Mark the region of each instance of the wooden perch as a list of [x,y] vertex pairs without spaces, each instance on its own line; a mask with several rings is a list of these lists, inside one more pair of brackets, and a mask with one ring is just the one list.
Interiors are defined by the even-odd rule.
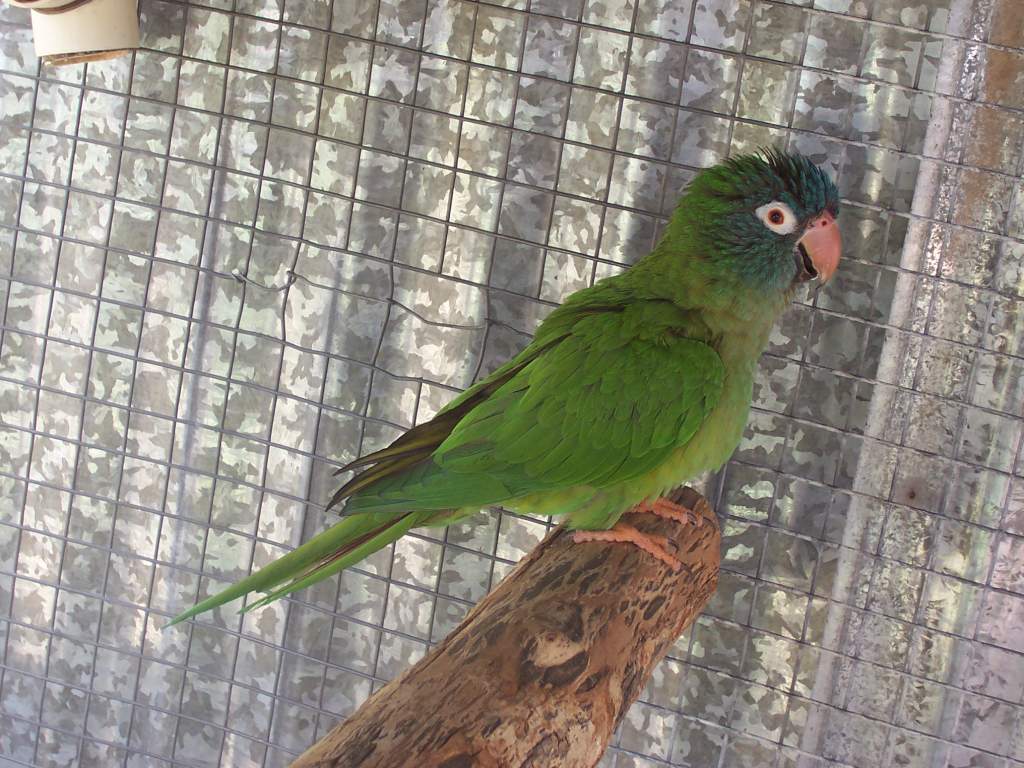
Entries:
[[631,514],[627,520],[643,532],[662,534],[685,567],[677,573],[634,546],[596,542],[578,544],[561,528],[555,530],[470,612],[463,622],[430,654],[372,696],[361,708],[298,758],[292,768],[479,768],[580,768],[594,766],[604,753],[613,731],[673,642],[702,610],[716,588],[720,558],[720,534],[717,519],[704,498],[688,487],[671,496],[704,518],[702,526],[686,525],[651,514]]

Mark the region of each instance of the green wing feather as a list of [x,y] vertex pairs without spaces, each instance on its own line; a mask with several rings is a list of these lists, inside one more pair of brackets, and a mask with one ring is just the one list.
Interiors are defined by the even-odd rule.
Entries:
[[[619,483],[654,469],[691,438],[717,402],[725,372],[719,356],[706,342],[685,336],[687,329],[681,311],[659,309],[657,313],[632,310],[594,313],[578,318],[571,332],[505,377],[502,383],[463,414],[446,438],[414,470],[382,476],[348,502],[350,513],[391,513],[399,509],[433,510],[494,504],[534,493],[582,485],[600,488]],[[676,323],[665,327],[666,312]]]
[[705,341],[706,331],[693,316],[664,301],[627,305],[573,299],[546,319],[533,342],[517,357],[455,399],[432,420],[409,431],[385,449],[363,457],[342,469],[369,467],[340,488],[331,501],[332,506],[348,497],[347,517],[323,533],[259,571],[174,618],[173,624],[258,590],[269,594],[246,607],[250,610],[334,574],[398,539],[412,528],[445,520],[447,510],[499,503],[541,491],[586,485],[603,488],[652,470],[692,437],[717,401],[724,373],[721,359]]

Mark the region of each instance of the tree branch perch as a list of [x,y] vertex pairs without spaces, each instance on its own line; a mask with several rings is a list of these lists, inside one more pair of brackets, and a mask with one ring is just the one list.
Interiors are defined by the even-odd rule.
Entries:
[[628,521],[643,532],[664,535],[685,567],[677,573],[634,546],[596,542],[577,545],[563,528],[556,529],[468,614],[464,621],[431,653],[371,697],[362,707],[296,760],[292,768],[476,768],[588,768],[600,761],[614,730],[670,646],[702,609],[716,588],[720,558],[720,534],[716,516],[702,496],[688,487],[671,496],[697,513],[705,523],[689,527],[651,514],[632,514]]

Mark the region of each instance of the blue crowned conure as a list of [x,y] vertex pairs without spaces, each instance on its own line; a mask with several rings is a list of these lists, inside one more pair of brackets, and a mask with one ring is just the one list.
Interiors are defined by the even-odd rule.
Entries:
[[747,420],[756,366],[774,324],[802,282],[829,279],[841,260],[837,188],[824,172],[803,156],[764,149],[760,154],[734,157],[699,173],[688,186],[655,249],[628,270],[573,294],[540,325],[532,342],[515,357],[457,397],[429,421],[412,428],[386,448],[361,457],[340,470],[361,470],[332,496],[328,508],[346,502],[345,516],[334,526],[260,570],[174,618],[175,623],[257,590],[268,594],[246,607],[258,607],[338,572],[391,543],[415,527],[446,526],[492,504],[529,515],[557,515],[578,541],[624,542],[638,546],[672,568],[679,565],[662,540],[619,521],[627,510],[649,512],[695,524],[696,516],[660,495],[703,471],[720,468],[738,445]]

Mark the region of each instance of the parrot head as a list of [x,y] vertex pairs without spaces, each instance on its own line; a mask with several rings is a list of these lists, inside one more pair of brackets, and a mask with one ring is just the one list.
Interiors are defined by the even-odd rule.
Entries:
[[823,284],[829,280],[837,268],[841,254],[841,239],[836,219],[839,213],[839,192],[827,174],[804,156],[766,149],[757,154],[738,156],[699,173],[691,183],[675,215],[700,244],[699,252],[705,273],[728,285],[740,285],[766,293],[790,293],[799,283],[816,280]]

